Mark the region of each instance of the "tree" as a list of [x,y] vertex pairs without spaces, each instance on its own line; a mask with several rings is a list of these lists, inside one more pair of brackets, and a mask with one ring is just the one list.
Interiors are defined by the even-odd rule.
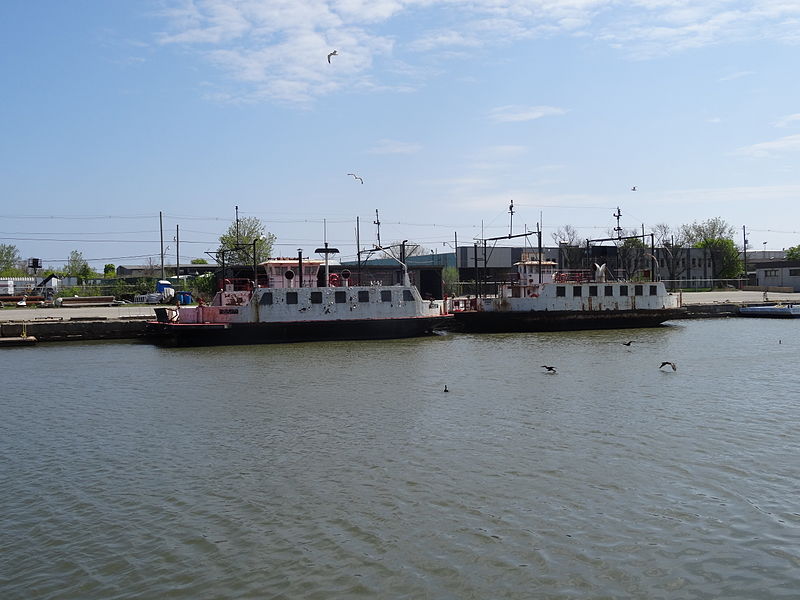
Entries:
[[233,222],[219,239],[220,244],[217,250],[220,262],[223,258],[226,264],[248,265],[253,263],[254,258],[252,254],[254,240],[256,245],[256,259],[260,262],[270,257],[275,239],[275,235],[266,231],[264,224],[257,217],[245,217]]
[[455,296],[459,294],[458,284],[459,278],[459,272],[457,268],[453,266],[448,266],[443,268],[442,273],[442,277],[444,293],[449,296]]
[[563,225],[551,234],[554,241],[559,248],[563,265],[565,269],[576,268],[580,268],[584,254],[583,247],[583,242],[580,238],[576,229],[570,225]]
[[787,260],[800,260],[800,245],[799,245],[788,248],[785,255]]
[[116,268],[114,264],[109,263],[104,265],[104,277],[109,278],[114,277],[116,272]]
[[[431,252],[427,248],[413,241],[405,240],[404,250],[406,259],[413,256],[420,256],[427,255]],[[403,240],[399,240],[391,243],[387,251],[392,256],[398,260],[402,260],[403,244]]]
[[96,275],[84,258],[81,252],[74,250],[71,251],[64,270],[67,275],[77,277],[80,283],[87,279]]
[[198,265],[204,265],[209,264],[207,260],[203,258],[195,258],[191,260],[191,264]]
[[20,260],[20,255],[16,246],[8,244],[0,244],[0,273],[6,274],[10,274],[10,272],[17,269],[17,264]]
[[740,259],[738,249],[732,239],[721,238],[715,240],[703,241],[697,247],[710,249],[712,261],[712,268],[713,278],[730,279],[738,277],[742,274],[742,262]]
[[623,273],[626,278],[632,278],[642,263],[642,259],[646,252],[646,246],[636,230],[623,230],[619,232],[621,237],[627,239],[619,239],[614,242],[617,247],[618,268],[622,269]]
[[740,275],[742,269],[738,251],[733,240],[735,229],[718,216],[700,223],[694,222],[690,225],[681,226],[681,232],[689,244],[696,248],[708,248],[711,261],[712,279],[723,278],[732,278]]
[[667,270],[668,274],[667,278],[673,281],[678,280],[682,274],[686,271],[686,262],[687,255],[686,242],[680,230],[675,231],[668,225],[664,223],[659,223],[652,228],[655,235],[655,242],[657,247],[663,248],[663,265]]

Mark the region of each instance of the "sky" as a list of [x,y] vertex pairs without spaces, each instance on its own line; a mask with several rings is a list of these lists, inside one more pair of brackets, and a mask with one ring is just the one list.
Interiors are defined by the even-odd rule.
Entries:
[[0,9],[0,243],[15,245],[23,258],[38,257],[48,266],[62,266],[72,250],[79,250],[92,266],[159,263],[162,233],[167,263],[207,257],[236,216],[259,217],[276,237],[275,256],[309,255],[326,240],[347,260],[355,257],[357,236],[362,248],[408,240],[438,254],[480,239],[541,228],[545,245],[553,245],[556,230],[570,224],[582,238],[606,237],[615,225],[638,231],[663,223],[673,228],[719,216],[735,229],[734,239],[741,247],[746,226],[750,250],[777,250],[800,244],[800,2],[772,0],[157,0],[3,0]]

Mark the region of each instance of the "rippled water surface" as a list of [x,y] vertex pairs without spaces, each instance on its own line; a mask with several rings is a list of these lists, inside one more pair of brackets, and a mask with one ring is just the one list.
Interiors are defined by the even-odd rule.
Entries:
[[[800,373],[800,321],[730,320],[685,321],[654,330],[502,335],[447,335],[413,340],[165,350],[140,343],[56,344],[2,351],[0,474],[1,539],[0,598],[552,598],[797,598],[800,587]],[[676,361],[678,371],[657,369],[662,360]],[[557,366],[557,375],[544,374],[542,364]]]

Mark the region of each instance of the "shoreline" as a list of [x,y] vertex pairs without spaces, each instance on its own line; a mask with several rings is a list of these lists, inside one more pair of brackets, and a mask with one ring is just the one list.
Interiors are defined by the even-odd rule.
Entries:
[[[107,307],[17,308],[0,310],[0,339],[32,336],[41,342],[137,339],[145,336],[145,322],[156,318],[154,310],[158,305],[124,306]],[[768,293],[766,302],[762,291],[745,291],[732,289],[708,292],[681,292],[682,306],[688,310],[685,319],[735,317],[740,306],[779,303],[800,303],[800,293]]]

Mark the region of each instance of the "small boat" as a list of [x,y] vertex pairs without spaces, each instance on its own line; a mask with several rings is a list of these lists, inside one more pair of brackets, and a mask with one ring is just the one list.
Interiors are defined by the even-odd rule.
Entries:
[[275,343],[309,341],[383,339],[413,337],[432,333],[434,328],[453,317],[446,312],[444,301],[424,300],[415,286],[411,285],[405,265],[403,285],[349,285],[350,273],[345,269],[341,274],[328,272],[327,265],[322,285],[303,285],[303,280],[317,282],[320,261],[307,260],[300,269],[300,277],[296,278],[292,268],[298,264],[291,259],[272,259],[262,264],[273,272],[280,271],[281,277],[270,278],[266,286],[257,286],[249,279],[226,279],[210,304],[155,308],[157,319],[147,323],[147,335],[150,340],[160,345],[179,346]]
[[453,312],[455,320],[464,330],[472,332],[519,332],[632,328],[657,326],[669,320],[682,317],[685,313],[679,295],[669,293],[662,281],[636,281],[610,280],[605,264],[595,266],[594,271],[558,271],[556,263],[528,255],[515,265],[517,269],[513,282],[500,286],[498,296],[473,299],[467,302],[454,300]]
[[774,305],[767,305],[740,307],[738,312],[740,316],[749,317],[774,318],[800,318],[800,305],[794,304],[778,304]]

